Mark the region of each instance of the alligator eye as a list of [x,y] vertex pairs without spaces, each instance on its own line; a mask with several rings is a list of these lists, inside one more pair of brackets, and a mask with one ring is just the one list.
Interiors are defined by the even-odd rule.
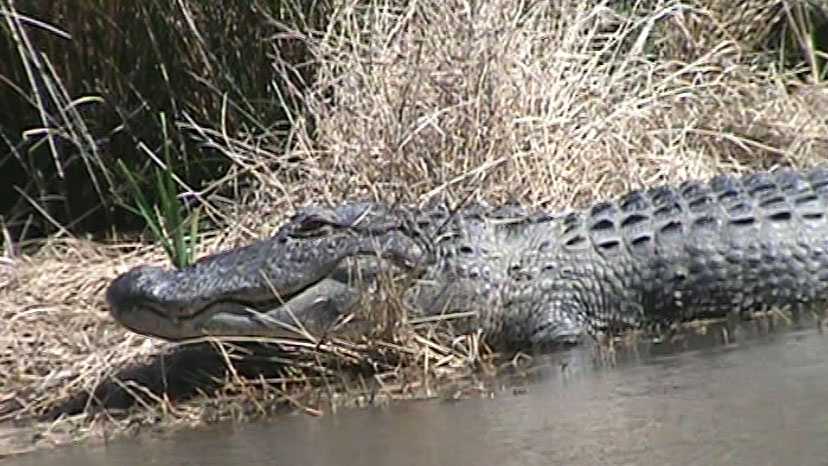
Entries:
[[317,217],[309,217],[298,220],[300,221],[291,229],[291,236],[300,237],[318,237],[330,233],[331,227],[331,223]]

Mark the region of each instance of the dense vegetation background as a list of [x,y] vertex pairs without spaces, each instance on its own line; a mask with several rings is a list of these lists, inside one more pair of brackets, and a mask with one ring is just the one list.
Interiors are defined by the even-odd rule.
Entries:
[[[524,2],[517,8],[498,2],[455,2],[444,19],[433,14],[443,8],[430,2],[318,0],[234,0],[225,2],[82,0],[1,0],[0,25],[0,189],[0,224],[7,240],[17,241],[57,234],[142,229],[148,219],[134,213],[137,189],[151,207],[165,196],[163,185],[187,208],[208,204],[208,222],[252,192],[317,176],[307,162],[322,153],[345,158],[357,177],[369,177],[374,156],[389,162],[405,156],[407,143],[428,144],[412,150],[430,186],[404,196],[416,201],[432,189],[460,176],[477,186],[483,173],[493,169],[480,159],[485,151],[497,150],[485,160],[503,168],[501,162],[531,148],[533,136],[514,128],[514,118],[540,116],[537,105],[545,98],[588,99],[593,89],[562,82],[524,88],[524,102],[517,102],[509,93],[493,96],[516,61],[556,79],[562,66],[579,67],[629,82],[635,80],[630,52],[637,47],[636,70],[667,60],[696,65],[731,81],[722,83],[730,94],[761,79],[785,87],[822,82],[828,37],[825,2],[798,0],[751,0],[735,5],[723,0],[664,1]],[[433,112],[438,120],[451,121],[454,110],[474,104],[477,121],[453,121],[438,141],[422,137],[431,124],[420,120]],[[543,39],[537,35],[541,21],[566,22],[577,9],[583,17],[583,29]],[[761,140],[769,135],[741,134],[745,121],[733,121],[708,130],[744,137],[790,153],[784,141]],[[392,188],[406,185],[408,167],[392,163],[384,178],[371,180]],[[316,121],[358,127],[380,116],[381,134],[365,126],[361,134],[315,128]],[[554,41],[570,55],[537,49],[540,42]],[[466,73],[469,81],[447,78],[453,71]],[[159,184],[158,169],[175,182]],[[731,80],[746,69],[755,77]],[[420,21],[431,28],[411,33]],[[350,112],[350,121],[340,119],[342,111]]]
[[330,5],[324,2],[248,1],[207,2],[56,1],[3,1],[0,55],[0,188],[0,217],[13,238],[26,239],[66,229],[73,232],[103,232],[107,227],[136,228],[144,221],[122,208],[132,202],[125,170],[133,174],[152,202],[159,199],[152,180],[152,169],[168,162],[163,168],[179,177],[178,191],[191,190],[204,197],[222,190],[212,185],[227,175],[233,162],[211,146],[201,130],[217,131],[251,144],[264,144],[270,154],[283,154],[291,119],[302,110],[298,98],[313,78],[313,66],[300,33],[324,29]]

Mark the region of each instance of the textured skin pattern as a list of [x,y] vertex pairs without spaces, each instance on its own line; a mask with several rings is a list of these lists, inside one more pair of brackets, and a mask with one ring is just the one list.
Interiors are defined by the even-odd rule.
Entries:
[[427,274],[429,285],[421,285],[416,305],[428,309],[433,305],[461,309],[471,307],[479,312],[485,331],[513,345],[552,343],[584,327],[591,333],[717,316],[733,312],[745,314],[775,306],[796,310],[821,304],[828,292],[828,170],[816,169],[807,172],[783,171],[738,177],[720,176],[707,183],[687,182],[675,188],[664,187],[632,192],[615,201],[598,203],[586,210],[559,218],[534,216],[483,229],[475,219],[461,218],[452,226],[456,235],[438,247],[440,260]]
[[[473,205],[456,214],[439,205],[422,210],[350,203],[335,209],[309,209],[301,212],[272,239],[207,259],[191,269],[174,273],[141,267],[115,280],[107,294],[115,317],[136,331],[169,338],[193,336],[173,328],[175,322],[150,323],[155,319],[141,309],[152,308],[155,315],[191,314],[213,302],[231,299],[254,302],[273,296],[273,289],[287,297],[342,269],[342,258],[375,253],[397,264],[415,265],[421,276],[405,294],[411,312],[422,314],[475,311],[478,317],[469,323],[484,330],[493,341],[519,347],[568,341],[582,333],[613,332],[623,328],[660,325],[735,312],[743,315],[775,306],[797,310],[819,306],[828,292],[828,169],[815,169],[801,172],[788,170],[737,177],[723,176],[710,180],[632,192],[614,201],[597,203],[584,211],[560,216],[528,212],[517,205],[494,209]],[[262,276],[267,276],[268,288],[262,285]]]

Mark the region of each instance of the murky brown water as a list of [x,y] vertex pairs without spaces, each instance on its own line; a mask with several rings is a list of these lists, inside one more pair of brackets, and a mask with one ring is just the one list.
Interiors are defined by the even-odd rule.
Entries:
[[454,465],[477,464],[518,465],[550,464],[583,465],[601,464],[618,465],[720,464],[737,465],[828,465],[828,337],[810,329],[782,332],[751,339],[726,347],[719,345],[679,351],[662,345],[627,357],[612,367],[593,363],[589,349],[551,356],[529,383],[524,377],[519,387],[501,391],[494,399],[473,399],[455,402],[437,401],[399,403],[391,407],[347,410],[323,417],[285,416],[266,422],[242,425],[222,425],[150,439],[127,439],[104,446],[69,448],[37,453],[11,459],[9,465],[247,465],[260,464],[309,465]]

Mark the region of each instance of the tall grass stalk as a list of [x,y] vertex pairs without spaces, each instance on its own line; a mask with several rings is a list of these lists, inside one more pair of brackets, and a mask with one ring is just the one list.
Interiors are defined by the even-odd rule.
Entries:
[[[140,181],[123,162],[119,162],[119,167],[130,185],[134,206],[127,206],[128,209],[141,217],[153,233],[153,237],[161,244],[173,264],[180,268],[186,267],[193,262],[198,241],[199,209],[194,209],[190,215],[185,215],[185,207],[180,199],[170,152],[170,143],[165,143],[163,147],[163,164],[152,169],[157,203],[152,203],[144,193],[147,183]],[[166,115],[161,114],[159,118],[166,142],[166,130],[168,124]]]

